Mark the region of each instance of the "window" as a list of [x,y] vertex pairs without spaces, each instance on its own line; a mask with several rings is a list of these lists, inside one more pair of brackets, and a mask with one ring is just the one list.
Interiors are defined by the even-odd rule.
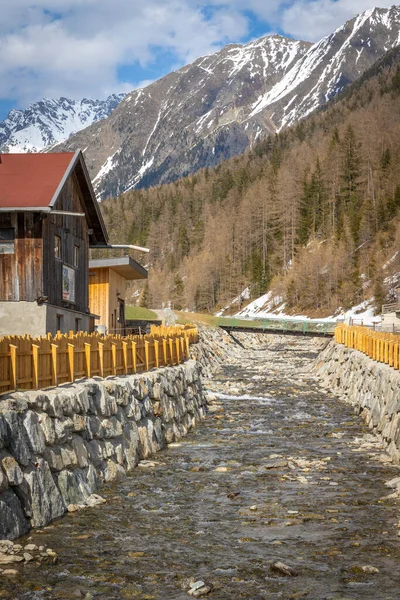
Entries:
[[63,329],[63,315],[59,314],[56,315],[57,323],[57,332],[58,332],[62,333]]
[[74,248],[74,258],[73,263],[74,267],[78,267],[79,265],[79,246],[75,245]]
[[60,236],[56,235],[54,237],[54,254],[56,258],[60,259],[62,258],[61,251],[61,240]]
[[13,228],[0,228],[0,254],[14,254],[14,246],[15,232]]

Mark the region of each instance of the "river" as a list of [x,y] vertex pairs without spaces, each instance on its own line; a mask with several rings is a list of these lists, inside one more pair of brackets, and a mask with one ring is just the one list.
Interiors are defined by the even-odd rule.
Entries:
[[226,363],[207,385],[216,394],[207,419],[191,435],[149,460],[124,480],[100,490],[107,503],[69,515],[19,542],[50,546],[60,557],[56,564],[35,565],[34,560],[23,567],[17,577],[0,579],[0,599],[93,599],[188,600],[190,585],[199,580],[205,582],[199,592],[209,590],[208,598],[223,600],[305,599],[312,600],[394,600],[400,598],[400,540],[398,536],[399,506],[395,498],[385,498],[393,491],[384,484],[400,474],[351,407],[323,390],[308,368],[316,353],[312,341],[287,337],[285,342],[273,340],[262,347],[244,348]]

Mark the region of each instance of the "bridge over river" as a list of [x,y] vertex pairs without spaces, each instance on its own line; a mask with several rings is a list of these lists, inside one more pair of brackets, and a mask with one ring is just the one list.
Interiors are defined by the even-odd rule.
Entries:
[[217,319],[216,325],[229,332],[242,332],[280,334],[316,337],[322,337],[333,336],[336,326],[336,321],[305,319],[286,319],[282,318],[254,319],[233,318],[221,317]]
[[0,574],[0,598],[12,600],[134,600],[184,600],[201,595],[214,600],[398,600],[400,585],[400,547],[398,534],[399,508],[384,483],[400,475],[399,466],[394,465],[351,407],[323,390],[309,366],[324,341],[293,337],[271,339],[239,335],[244,347],[238,347],[208,386],[213,390],[209,416],[193,433],[141,465],[126,479],[102,489],[106,504],[70,514],[50,526],[33,532],[19,543],[50,546],[59,556],[59,563],[38,565],[29,561],[13,579]]

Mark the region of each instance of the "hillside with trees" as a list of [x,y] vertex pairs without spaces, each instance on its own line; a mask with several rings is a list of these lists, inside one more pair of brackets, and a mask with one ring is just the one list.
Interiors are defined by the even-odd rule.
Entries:
[[185,307],[199,311],[214,311],[228,303],[248,286],[253,299],[271,288],[277,296],[285,299],[290,310],[316,316],[331,314],[339,308],[346,308],[374,295],[377,306],[388,298],[399,271],[400,225],[400,49],[391,51],[334,101],[296,126],[265,138],[243,155],[170,184],[143,190],[131,191],[102,203],[102,210],[113,242],[130,242],[151,247],[149,281],[142,295],[142,304],[158,305],[163,301],[172,300],[177,308]]

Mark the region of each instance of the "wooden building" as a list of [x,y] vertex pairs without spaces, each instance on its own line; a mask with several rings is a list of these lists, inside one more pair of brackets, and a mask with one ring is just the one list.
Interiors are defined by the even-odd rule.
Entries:
[[79,150],[75,153],[24,154],[0,154],[0,335],[17,334],[45,335],[47,332],[89,330],[94,323],[89,308],[89,248],[108,245],[108,237],[82,154]]
[[97,259],[89,261],[89,302],[90,310],[100,316],[100,320],[96,321],[96,325],[99,331],[105,333],[113,333],[126,335],[125,303],[126,293],[126,281],[142,279],[147,279],[147,270],[129,256],[118,258]]
[[381,322],[383,331],[391,331],[396,332],[400,331],[400,286],[396,290],[396,301],[390,304],[386,304],[382,306]]

